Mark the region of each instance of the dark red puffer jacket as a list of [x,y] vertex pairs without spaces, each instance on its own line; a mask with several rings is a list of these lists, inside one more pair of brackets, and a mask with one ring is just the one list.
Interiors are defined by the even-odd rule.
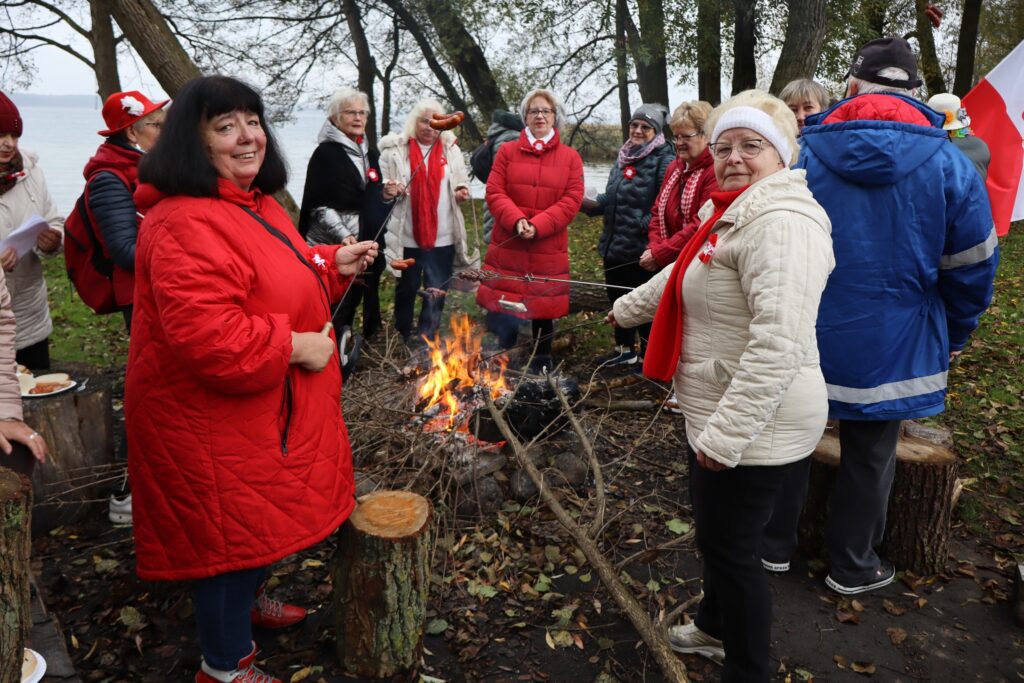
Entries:
[[[307,247],[273,197],[243,190],[221,179],[218,197],[165,196],[150,185],[140,185],[134,199],[145,215],[138,241],[133,329],[125,387],[125,403],[138,575],[146,580],[185,580],[266,565],[324,539],[347,518],[355,504],[351,451],[340,408],[341,377],[336,356],[320,373],[289,364],[292,332],[319,331],[330,318],[329,300],[338,298],[345,283],[334,266],[335,246]],[[321,269],[319,276],[302,264],[293,251],[242,210],[248,206],[285,235],[293,247]]]
[[[531,146],[525,130],[517,141],[500,146],[488,179],[486,197],[488,206],[495,221],[490,245],[485,256],[484,269],[515,276],[529,275],[543,278],[568,279],[569,271],[567,227],[581,206],[584,188],[582,160],[575,150],[560,143],[557,131],[552,139],[538,148]],[[489,311],[504,312],[498,301],[520,302],[526,305],[528,311],[511,313],[523,319],[554,319],[568,315],[569,289],[567,284],[495,279],[482,282],[477,295],[477,303]],[[522,218],[529,220],[537,229],[537,236],[530,241],[516,236],[515,223]]]

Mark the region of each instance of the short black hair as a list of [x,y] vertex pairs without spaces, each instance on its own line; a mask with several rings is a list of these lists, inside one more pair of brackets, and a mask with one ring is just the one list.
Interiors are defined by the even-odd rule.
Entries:
[[218,197],[217,181],[218,175],[206,154],[200,128],[202,124],[217,116],[235,111],[256,113],[266,136],[265,158],[252,186],[267,194],[272,194],[285,187],[287,180],[287,167],[280,153],[278,144],[266,120],[262,101],[256,90],[242,81],[222,75],[195,78],[186,83],[173,100],[156,144],[141,160],[139,168],[139,180],[153,185],[164,194],[203,197]]

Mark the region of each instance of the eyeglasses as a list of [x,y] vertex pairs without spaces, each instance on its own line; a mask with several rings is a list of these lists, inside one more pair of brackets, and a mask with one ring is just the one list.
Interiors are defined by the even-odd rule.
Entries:
[[[771,145],[764,140],[760,139],[743,140],[738,147],[738,151],[741,158],[749,160],[758,156],[765,147]],[[712,149],[714,157],[718,160],[726,160],[730,158],[735,147],[726,143],[715,143],[708,146]]]
[[673,139],[676,142],[684,142],[693,138],[704,135],[704,131],[699,131],[694,133],[684,134],[674,134]]
[[653,127],[643,123],[638,122],[634,122],[629,124],[629,130],[638,130],[642,132],[653,131],[654,129]]
[[368,110],[355,110],[347,109],[341,111],[342,114],[351,118],[361,117],[367,119],[370,113]]
[[528,116],[542,116],[546,118],[550,116],[556,112],[550,108],[534,108],[527,111]]

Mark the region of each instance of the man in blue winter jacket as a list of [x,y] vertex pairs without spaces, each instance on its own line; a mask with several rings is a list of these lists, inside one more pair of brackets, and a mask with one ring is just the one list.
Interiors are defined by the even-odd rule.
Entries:
[[[827,586],[847,596],[882,587],[894,580],[894,566],[874,551],[883,536],[901,420],[931,416],[944,410],[949,360],[963,349],[991,299],[998,258],[998,244],[985,187],[968,159],[950,143],[942,127],[943,117],[912,97],[920,82],[911,46],[901,38],[883,38],[866,43],[858,52],[847,78],[847,97],[828,110],[808,119],[801,138],[802,152],[797,166],[806,170],[808,186],[830,217],[836,263],[820,303],[817,334],[831,417],[839,420],[841,458],[826,531],[830,565]],[[766,568],[785,571],[796,545],[796,525],[808,483],[805,475],[780,502],[766,530],[763,560]]]

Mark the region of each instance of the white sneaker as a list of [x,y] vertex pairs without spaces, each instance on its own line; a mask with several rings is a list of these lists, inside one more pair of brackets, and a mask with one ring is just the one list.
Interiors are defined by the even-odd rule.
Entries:
[[121,498],[111,495],[109,502],[108,517],[111,523],[118,525],[132,525],[132,494],[130,493]]
[[778,562],[772,562],[766,559],[762,558],[761,562],[764,569],[769,572],[774,573],[785,573],[789,571],[791,567],[790,561]]
[[724,663],[725,653],[722,641],[711,636],[700,630],[694,622],[688,624],[675,626],[668,628],[668,641],[671,648],[676,652],[697,654],[712,660],[720,664]]

